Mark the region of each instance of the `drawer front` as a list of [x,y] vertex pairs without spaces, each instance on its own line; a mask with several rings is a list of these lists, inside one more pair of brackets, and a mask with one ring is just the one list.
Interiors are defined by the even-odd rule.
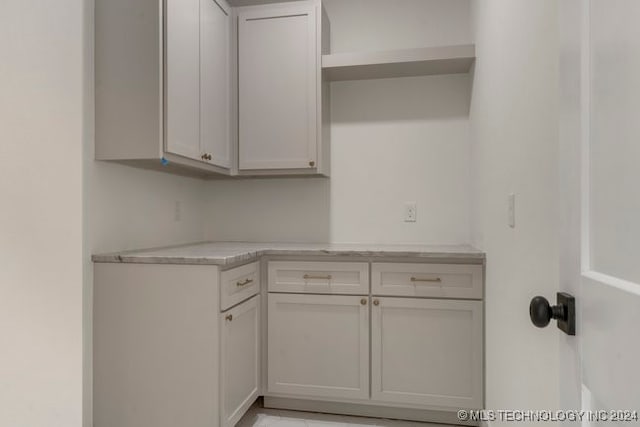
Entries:
[[258,293],[260,289],[259,268],[259,262],[253,263],[222,272],[221,275],[221,286],[220,290],[221,294],[221,312],[229,308]]
[[331,262],[317,262],[271,261],[268,267],[268,292],[303,293],[330,294],[342,294],[365,295],[369,293],[369,263]]
[[376,295],[449,298],[483,299],[483,267],[479,265],[433,264],[391,263],[373,263],[372,268],[372,293]]

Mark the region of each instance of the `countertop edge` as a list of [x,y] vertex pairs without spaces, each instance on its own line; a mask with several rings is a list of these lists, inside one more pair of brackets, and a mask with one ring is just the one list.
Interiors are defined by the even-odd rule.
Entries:
[[224,257],[205,257],[191,256],[187,257],[177,256],[148,256],[132,253],[93,255],[91,259],[95,263],[122,263],[155,264],[200,265],[209,265],[226,266],[239,263],[256,261],[264,256],[286,256],[297,257],[301,256],[314,257],[321,257],[325,256],[384,258],[402,258],[427,259],[486,260],[485,252],[434,252],[412,251],[368,250],[343,250],[335,249],[325,250],[311,249],[307,250],[301,249],[292,250],[288,249],[266,249],[257,251],[249,251]]

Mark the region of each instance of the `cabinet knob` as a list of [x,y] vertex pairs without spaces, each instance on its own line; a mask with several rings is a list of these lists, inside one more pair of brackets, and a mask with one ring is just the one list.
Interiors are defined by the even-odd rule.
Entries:
[[380,302],[378,299],[374,299],[373,303],[375,306],[379,306]]
[[310,167],[315,167],[316,163],[315,161],[310,161],[309,164]]
[[225,318],[227,321],[231,321],[233,320],[233,316],[232,314],[228,314]]
[[362,298],[360,302],[363,306],[367,304],[367,300],[366,298]]

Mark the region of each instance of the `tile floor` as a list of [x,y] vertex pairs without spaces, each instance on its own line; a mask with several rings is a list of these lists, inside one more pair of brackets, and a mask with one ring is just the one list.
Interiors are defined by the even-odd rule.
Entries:
[[261,405],[255,404],[247,413],[235,427],[456,427],[449,425],[385,419],[348,416],[270,409],[262,408]]

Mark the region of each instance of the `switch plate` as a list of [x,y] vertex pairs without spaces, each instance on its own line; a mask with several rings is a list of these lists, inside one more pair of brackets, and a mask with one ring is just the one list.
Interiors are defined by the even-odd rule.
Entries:
[[179,201],[175,201],[174,210],[174,221],[177,222],[181,221],[182,213],[181,202]]
[[404,221],[407,222],[416,222],[417,220],[417,206],[416,202],[406,202],[405,205],[405,210]]
[[515,194],[509,194],[508,199],[508,223],[509,227],[514,228],[515,228]]

